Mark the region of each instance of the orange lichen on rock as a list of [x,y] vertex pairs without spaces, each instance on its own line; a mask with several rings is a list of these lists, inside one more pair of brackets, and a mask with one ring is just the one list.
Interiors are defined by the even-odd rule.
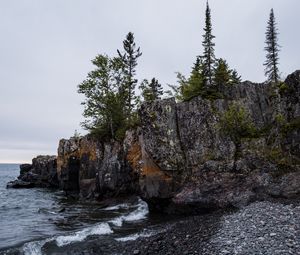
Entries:
[[126,158],[128,162],[129,162],[134,171],[139,171],[141,163],[142,156],[142,152],[140,144],[137,142],[135,142],[129,149]]
[[87,155],[89,158],[89,160],[93,161],[97,160],[97,146],[95,142],[94,141],[86,140],[82,140],[80,141],[79,150],[79,157],[80,159],[83,155]]

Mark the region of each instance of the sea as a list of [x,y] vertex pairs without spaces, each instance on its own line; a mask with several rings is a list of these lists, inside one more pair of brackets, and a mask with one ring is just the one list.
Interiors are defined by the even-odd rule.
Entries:
[[110,238],[120,242],[125,242],[129,240],[134,240],[141,236],[149,236],[155,234],[154,231],[160,231],[148,227],[158,223],[163,220],[161,217],[150,217],[147,203],[137,197],[122,200],[106,207],[95,202],[83,201],[76,200],[66,197],[63,191],[37,188],[31,189],[6,189],[7,182],[15,179],[19,174],[19,164],[0,164],[0,255],[18,254],[31,255],[55,254],[60,252],[75,244],[79,244],[93,238],[98,238],[100,243],[102,238]]

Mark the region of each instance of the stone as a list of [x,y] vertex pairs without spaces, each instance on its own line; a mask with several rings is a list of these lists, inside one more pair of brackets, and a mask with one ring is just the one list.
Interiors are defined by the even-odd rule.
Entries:
[[37,187],[54,188],[58,188],[57,170],[56,165],[56,156],[38,156],[32,160],[32,164],[24,164],[20,165],[20,175],[18,176],[18,180],[8,183],[7,187],[12,188],[30,188]]
[[32,164],[21,164],[20,167],[20,175],[22,175],[28,172],[32,169]]
[[14,180],[16,181],[12,181],[7,184],[7,188],[12,188],[16,189],[23,188],[31,188],[35,187],[35,184],[31,182],[27,182],[20,180]]

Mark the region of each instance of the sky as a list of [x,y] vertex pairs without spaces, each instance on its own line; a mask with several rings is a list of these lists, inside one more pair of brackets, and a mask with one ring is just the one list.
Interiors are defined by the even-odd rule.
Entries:
[[[176,84],[176,71],[188,75],[197,55],[202,55],[202,39],[205,16],[206,1],[202,0],[45,0],[0,0],[0,163],[14,163],[30,162],[33,157],[42,154],[56,155],[59,140],[73,135],[76,129],[84,135],[85,131],[80,128],[83,108],[80,104],[84,98],[77,93],[77,87],[85,78],[87,74],[93,67],[90,61],[98,54],[105,53],[113,57],[117,50],[122,48],[122,42],[129,30],[135,34],[136,42],[143,54],[139,61],[137,72],[139,79],[156,77],[167,88],[167,84]],[[212,14],[213,33],[216,37],[215,56],[225,58],[232,68],[236,68],[244,80],[259,82],[265,81],[263,63],[265,59],[264,46],[266,25],[268,20],[270,9],[274,8],[279,31],[279,43],[282,47],[280,55],[280,68],[283,77],[300,68],[300,34],[298,30],[300,22],[300,0],[209,0]]]

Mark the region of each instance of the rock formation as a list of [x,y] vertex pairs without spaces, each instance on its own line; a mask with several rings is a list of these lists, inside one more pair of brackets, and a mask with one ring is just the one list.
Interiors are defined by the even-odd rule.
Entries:
[[136,183],[137,177],[126,159],[128,151],[126,140],[122,143],[116,141],[103,143],[89,136],[86,136],[81,138],[72,138],[68,140],[62,139],[59,143],[57,163],[57,170],[60,186],[64,190],[69,194],[78,194],[82,197],[86,198],[93,197],[108,197],[137,192],[137,187]]
[[[144,103],[139,111],[141,125],[137,129],[128,131],[123,142],[103,142],[90,136],[60,140],[57,161],[57,175],[60,188],[73,195],[78,195],[82,198],[104,198],[129,194],[138,194],[149,203],[150,208],[174,212],[174,209],[185,212],[234,206],[239,207],[256,200],[272,198],[294,198],[300,196],[300,71],[297,71],[287,77],[286,81],[278,87],[268,84],[255,84],[247,81],[236,85],[220,87],[218,96],[213,98],[196,97],[187,102],[176,103],[174,98],[156,101],[152,103]],[[23,166],[24,177],[28,173],[37,173],[37,170],[29,170],[30,166]],[[44,173],[38,172],[43,176],[47,176],[48,170]]]
[[28,188],[39,187],[54,188],[58,187],[57,171],[56,162],[56,156],[38,156],[32,160],[32,164],[26,164],[20,165],[20,175],[17,180],[8,183],[7,188]]

